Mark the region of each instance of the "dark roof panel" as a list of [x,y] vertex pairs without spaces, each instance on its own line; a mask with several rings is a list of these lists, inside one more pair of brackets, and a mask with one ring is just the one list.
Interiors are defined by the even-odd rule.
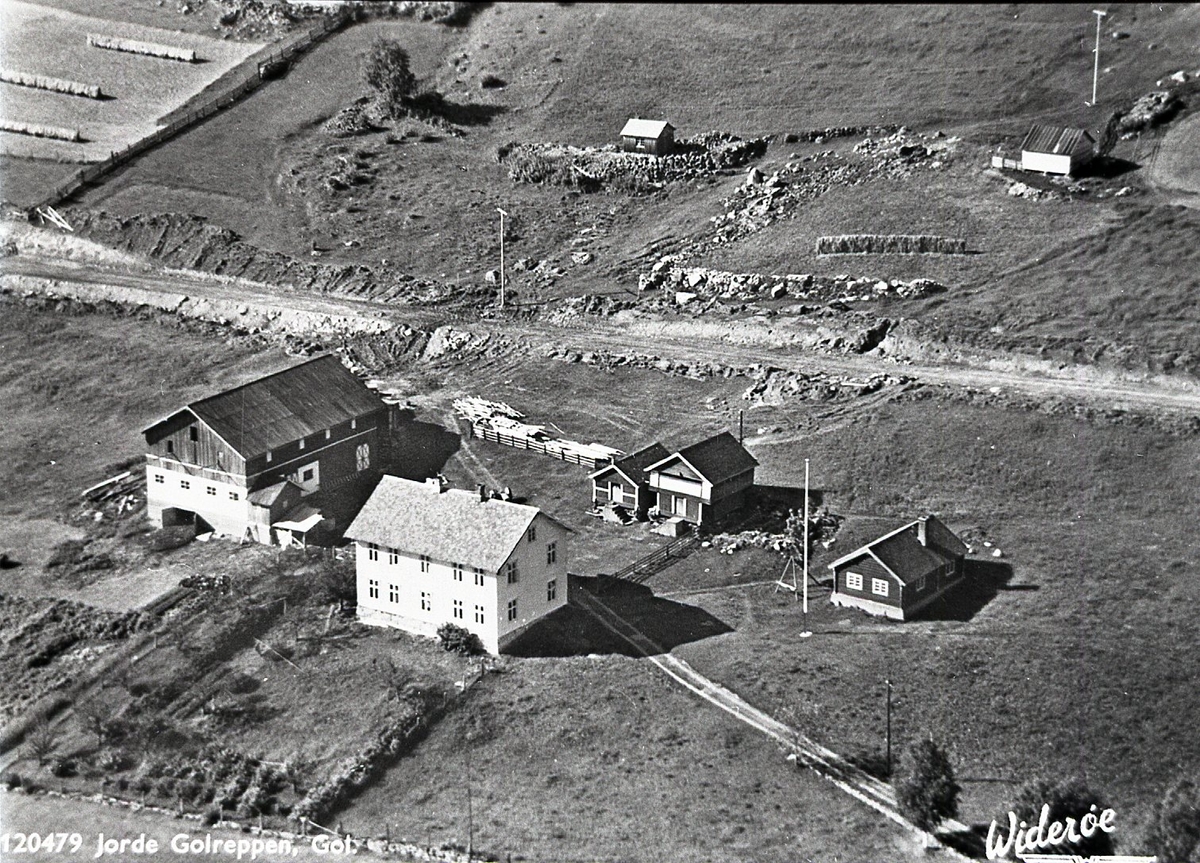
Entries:
[[680,450],[679,455],[701,472],[709,482],[716,484],[752,469],[759,464],[730,432],[722,432],[714,436]]
[[921,544],[916,534],[915,525],[869,546],[870,551],[905,584],[928,574],[946,562],[942,556]]
[[384,408],[384,404],[333,355],[326,355],[190,404],[188,408],[243,457],[251,458],[277,447]]
[[926,545],[949,557],[962,557],[968,553],[968,547],[958,536],[951,531],[938,519],[931,515],[926,517]]
[[645,469],[650,465],[667,458],[671,453],[660,443],[656,442],[614,461],[613,466],[619,469],[636,482],[642,482],[645,478]]
[[1034,124],[1026,136],[1021,146],[1022,151],[1060,155],[1072,153],[1085,137],[1091,142],[1091,134],[1082,129],[1061,127],[1042,124]]

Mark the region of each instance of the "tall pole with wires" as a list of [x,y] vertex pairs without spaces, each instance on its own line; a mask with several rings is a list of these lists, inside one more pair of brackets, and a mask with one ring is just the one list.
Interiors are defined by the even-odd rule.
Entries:
[[809,459],[805,458],[805,464],[803,545],[803,564],[802,581],[803,585],[802,594],[803,598],[802,603],[803,627],[800,637],[807,638],[812,634],[808,627],[807,621],[808,607],[808,574],[809,552]]
[[500,290],[499,307],[503,310],[505,297],[505,273],[504,250],[505,231],[504,230],[504,219],[508,214],[502,208],[495,208],[500,215],[500,271],[499,276]]

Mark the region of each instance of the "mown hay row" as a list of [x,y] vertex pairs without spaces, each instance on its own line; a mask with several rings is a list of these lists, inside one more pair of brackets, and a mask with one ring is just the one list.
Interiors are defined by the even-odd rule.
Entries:
[[890,235],[857,234],[853,235],[825,236],[817,238],[816,253],[820,255],[833,254],[911,254],[928,253],[951,254],[965,254],[967,250],[965,239],[925,235]]
[[72,142],[78,142],[82,140],[80,133],[77,129],[73,129],[25,123],[23,122],[0,119],[0,131],[4,131],[44,138],[49,138]]
[[194,50],[135,40],[110,37],[94,34],[88,34],[87,39],[88,44],[94,47],[191,63],[196,61],[196,54]]
[[103,98],[99,85],[85,84],[73,81],[31,74],[4,69],[0,69],[0,81],[28,87],[72,95],[98,99]]

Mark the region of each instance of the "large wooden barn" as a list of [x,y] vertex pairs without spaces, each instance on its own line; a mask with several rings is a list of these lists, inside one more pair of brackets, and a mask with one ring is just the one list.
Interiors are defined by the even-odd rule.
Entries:
[[658,515],[668,517],[677,517],[697,525],[718,522],[743,505],[747,494],[754,483],[754,471],[759,464],[730,432],[723,432],[682,449],[646,467],[650,488],[655,494]]
[[621,131],[622,147],[626,152],[644,153],[659,156],[669,155],[673,150],[675,142],[674,137],[675,129],[669,122],[630,118]]
[[871,614],[898,620],[908,620],[964,578],[964,558],[968,551],[966,545],[937,518],[930,514],[888,533],[829,564],[833,577],[831,600],[835,605],[859,608]]
[[326,355],[187,405],[143,431],[147,444],[148,517],[156,526],[195,525],[197,532],[213,532],[270,544],[307,540],[316,528],[333,529],[348,523],[378,477],[391,426],[389,408],[332,355]]

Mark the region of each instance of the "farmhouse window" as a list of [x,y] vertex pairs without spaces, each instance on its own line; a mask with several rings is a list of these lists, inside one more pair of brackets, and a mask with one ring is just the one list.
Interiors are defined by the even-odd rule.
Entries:
[[350,424],[350,428],[353,430],[357,428],[357,421],[356,419],[352,419]]
[[685,516],[687,515],[687,500],[685,497],[677,496],[674,499],[674,515]]
[[431,595],[427,592],[421,592],[421,610],[426,611],[430,611],[432,607],[431,600]]
[[863,577],[861,574],[853,572],[847,572],[846,577],[846,585],[848,589],[857,590],[863,590]]
[[372,561],[376,561],[379,559],[378,546],[373,543],[368,543],[368,560]]
[[506,565],[506,579],[508,584],[514,584],[519,582],[519,572],[517,560],[511,560]]
[[397,550],[389,548],[388,551],[388,561],[389,565],[394,565],[398,564],[399,560],[399,554]]
[[163,474],[154,474],[154,481],[157,483],[165,483],[165,478]]
[[394,584],[389,584],[389,602],[394,603],[399,603],[399,592],[398,585]]
[[331,439],[331,429],[326,429],[324,433],[326,441]]
[[206,495],[216,496],[217,491],[215,486],[206,486]]
[[356,469],[360,472],[366,470],[370,467],[370,451],[369,444],[363,443],[356,448]]
[[453,600],[453,617],[456,619],[463,619],[463,605],[462,600],[457,600]]
[[474,573],[474,580],[476,586],[483,586],[485,582],[484,581],[484,571],[478,568],[475,568]]
[[481,624],[485,623],[484,614],[484,607],[476,604],[474,607],[474,619],[476,623]]
[[305,448],[305,441],[302,437],[298,442],[298,449],[300,450],[304,450]]
[[430,557],[426,555],[420,555],[420,572],[429,572],[430,568]]
[[871,583],[871,589],[873,594],[885,597],[889,595],[889,585],[886,580],[877,578],[872,578]]
[[527,538],[528,542],[534,542],[536,539],[536,526],[531,525],[527,532]]
[[556,542],[550,542],[547,546],[547,565],[553,565],[556,561]]
[[518,600],[514,598],[508,601],[507,608],[507,617],[508,621],[516,621],[518,616]]
[[547,601],[552,602],[556,600],[557,588],[557,584],[556,579],[552,579],[547,582]]
[[379,598],[379,581],[371,578],[368,582],[368,592],[369,598],[375,599]]
[[269,449],[265,455],[265,460],[267,463],[271,463],[273,459],[273,454]]
[[460,582],[463,581],[463,565],[457,562],[453,564],[453,579]]
[[194,425],[189,428],[189,440],[194,442],[198,440],[198,430]]
[[180,487],[185,490],[190,489],[190,480],[180,480]]
[[922,592],[925,588],[925,576],[922,576],[914,582],[914,588],[916,592]]

